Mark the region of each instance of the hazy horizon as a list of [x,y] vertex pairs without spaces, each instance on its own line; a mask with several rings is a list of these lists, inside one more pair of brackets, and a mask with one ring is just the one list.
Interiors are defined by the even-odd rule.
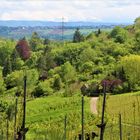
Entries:
[[44,21],[61,22],[63,17],[65,22],[73,22],[77,21],[88,22],[92,22],[113,23],[133,23],[135,19],[136,18],[140,16],[140,1],[138,0],[123,0],[125,1],[117,0],[80,0],[70,0],[72,1],[64,0],[51,0],[53,1],[47,0],[22,0],[18,1],[14,0],[3,0],[2,2],[1,0],[0,11],[0,20],[4,21],[7,20],[32,21]]
[[72,22],[80,22],[87,23],[85,22],[94,23],[119,23],[117,24],[121,23],[119,24],[124,23],[130,23],[131,24],[135,22],[133,21],[122,22],[120,21],[95,21],[89,20],[85,21],[79,20],[71,20],[67,21],[63,20],[59,21],[55,21],[51,20],[53,21],[49,20],[29,20],[31,19],[23,20],[18,19],[20,20],[16,19],[8,20],[1,20],[0,18],[0,22],[4,22],[2,21],[6,22],[4,21],[18,22],[48,22],[61,23],[62,21],[67,23]]

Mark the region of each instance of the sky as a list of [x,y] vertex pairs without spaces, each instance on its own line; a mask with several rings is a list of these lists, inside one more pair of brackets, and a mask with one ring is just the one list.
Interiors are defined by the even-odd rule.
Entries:
[[56,21],[61,21],[63,16],[65,22],[70,21],[83,21],[104,22],[120,22],[133,23],[134,19],[140,16],[140,0],[1,0],[0,3],[0,20],[35,20]]

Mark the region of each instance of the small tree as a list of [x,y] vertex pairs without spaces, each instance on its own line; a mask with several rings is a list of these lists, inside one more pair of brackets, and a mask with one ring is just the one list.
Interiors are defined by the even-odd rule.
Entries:
[[47,38],[45,38],[43,44],[45,45],[49,45],[50,44],[50,40]]
[[64,82],[69,84],[76,80],[76,71],[74,67],[69,63],[71,62],[66,62],[66,64],[65,62],[63,66],[62,64],[62,75]]
[[5,88],[4,81],[2,74],[2,68],[0,66],[0,93],[4,92]]
[[79,42],[84,41],[84,37],[79,30],[79,28],[77,28],[74,34],[73,39],[74,44],[75,43]]
[[38,47],[41,43],[42,42],[37,32],[33,32],[33,33],[30,40],[30,45],[32,50],[35,51],[36,51]]
[[6,74],[10,74],[12,71],[12,66],[11,59],[8,55],[8,57],[5,62],[3,69],[3,76],[6,77],[8,75]]
[[101,29],[99,28],[96,34],[97,38],[101,33]]
[[60,75],[57,74],[56,76],[55,74],[53,86],[55,88],[53,89],[60,90],[62,86],[62,83]]
[[30,56],[31,55],[30,50],[28,43],[24,37],[23,39],[22,39],[18,42],[16,46],[16,50],[19,54],[20,56],[23,60],[27,60]]
[[135,21],[134,25],[135,29],[140,29],[140,17],[139,17],[135,19]]
[[123,28],[119,27],[121,26],[116,26],[112,31],[110,35],[112,37],[115,39],[115,42],[123,43],[127,40],[128,36],[128,35],[127,31]]
[[125,73],[126,79],[130,85],[129,85],[131,90],[139,90],[140,88],[139,89],[140,83],[140,76],[139,78],[140,72],[140,56],[138,55],[132,55],[128,56],[122,57],[119,65],[122,70],[122,66]]
[[65,64],[64,62],[64,66],[63,64],[61,68],[62,70],[62,75],[61,75],[63,78],[63,80],[65,84],[65,91],[64,96],[67,96],[71,94],[69,91],[70,87],[69,89],[70,84],[74,83],[76,80],[76,71],[74,67],[69,63],[71,62],[66,62]]

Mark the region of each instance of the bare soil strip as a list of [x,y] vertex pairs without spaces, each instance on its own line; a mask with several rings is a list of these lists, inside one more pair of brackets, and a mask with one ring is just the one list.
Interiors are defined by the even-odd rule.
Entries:
[[98,114],[97,105],[98,97],[92,97],[90,101],[90,109],[93,114]]

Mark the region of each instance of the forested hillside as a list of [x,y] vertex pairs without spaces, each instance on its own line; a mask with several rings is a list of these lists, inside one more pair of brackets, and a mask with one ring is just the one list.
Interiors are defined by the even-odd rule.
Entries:
[[0,40],[0,52],[1,60],[0,58],[1,74],[1,93],[5,94],[18,90],[19,92],[22,88],[22,82],[23,76],[26,72],[27,76],[29,89],[28,96],[39,96],[55,94],[64,94],[64,96],[70,96],[78,91],[83,83],[90,85],[95,88],[90,90],[96,90],[96,84],[100,84],[103,79],[113,80],[117,79],[121,79],[119,86],[115,86],[111,89],[113,93],[119,93],[131,91],[135,91],[139,90],[140,83],[139,82],[139,68],[140,58],[139,53],[140,35],[139,18],[135,20],[134,25],[128,26],[124,28],[117,26],[109,33],[103,31],[99,29],[97,32],[91,32],[88,36],[84,36],[80,33],[80,29],[76,30],[73,38],[73,42],[61,41],[52,41],[48,39],[43,39],[39,37],[38,33],[34,32],[29,40],[23,38],[17,42],[13,40],[3,39]]
[[[23,94],[23,78],[26,74],[27,78],[27,100],[32,100],[36,98],[43,97],[52,96],[73,97],[77,95],[81,95],[81,90],[83,95],[92,96],[99,96],[102,92],[103,87],[102,86],[105,80],[107,84],[107,92],[113,94],[117,94],[138,91],[140,90],[140,29],[140,18],[137,18],[133,25],[122,27],[118,26],[114,27],[112,31],[108,32],[98,29],[98,31],[89,33],[88,35],[83,35],[80,31],[80,29],[76,29],[72,41],[58,41],[41,38],[37,32],[33,32],[31,38],[22,38],[18,41],[7,39],[1,38],[0,41],[0,94],[0,113],[2,114],[3,120],[8,113],[12,112],[12,106],[13,100],[15,96],[22,98]],[[73,102],[78,105],[77,101]],[[30,109],[33,107],[29,104]],[[12,118],[8,118],[9,121]],[[90,115],[87,117],[90,118]],[[4,123],[1,124],[5,125]]]

